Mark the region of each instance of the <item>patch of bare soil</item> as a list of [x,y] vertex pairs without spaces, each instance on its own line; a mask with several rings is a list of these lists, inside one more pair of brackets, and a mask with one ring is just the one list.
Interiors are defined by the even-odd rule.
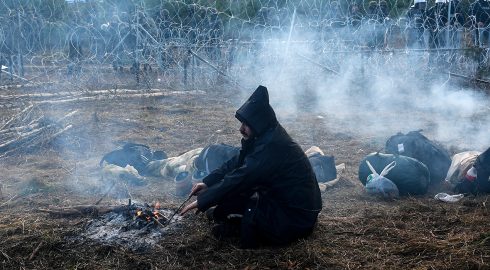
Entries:
[[[164,95],[154,98],[141,97],[132,99],[113,98],[43,106],[47,114],[60,115],[72,110],[80,111],[72,120],[74,127],[47,145],[25,152],[19,152],[1,160],[0,239],[0,267],[6,269],[272,269],[490,269],[490,224],[488,196],[466,197],[458,203],[448,204],[432,199],[437,189],[422,197],[405,197],[392,201],[386,201],[366,195],[357,175],[359,162],[368,153],[382,149],[387,138],[356,138],[328,125],[329,118],[318,118],[314,112],[305,112],[293,117],[282,118],[281,122],[294,138],[305,149],[315,144],[335,158],[337,164],[346,163],[346,169],[337,185],[323,193],[323,207],[316,229],[311,236],[284,247],[265,247],[255,250],[240,250],[237,238],[219,242],[210,235],[210,225],[203,214],[192,214],[183,217],[164,233],[149,250],[141,251],[83,236],[94,220],[101,219],[94,212],[71,216],[51,215],[39,209],[95,204],[111,187],[101,176],[98,162],[102,156],[125,141],[142,143],[164,151],[170,156],[213,143],[226,143],[234,145],[239,144],[238,122],[233,118],[237,106],[230,100],[236,93],[209,89],[205,94]],[[186,199],[174,196],[173,179],[148,178],[146,185],[136,186],[117,184],[101,202],[101,206],[126,204],[128,198],[148,203],[160,202],[162,208],[174,210]],[[3,110],[2,119],[8,119],[15,111]]]

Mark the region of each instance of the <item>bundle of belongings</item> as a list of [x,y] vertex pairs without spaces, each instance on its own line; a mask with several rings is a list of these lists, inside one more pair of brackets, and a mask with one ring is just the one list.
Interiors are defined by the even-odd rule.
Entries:
[[141,185],[145,183],[144,176],[148,176],[153,173],[147,168],[151,161],[166,159],[168,155],[163,151],[152,151],[147,145],[132,143],[129,142],[124,144],[122,148],[110,152],[103,156],[99,164],[102,168],[102,177],[105,179],[123,179],[134,185]]
[[482,153],[477,151],[469,151],[458,153],[453,156],[451,165],[448,171],[445,179],[457,193],[470,193],[474,194],[483,193],[490,193],[490,148]]
[[311,164],[320,188],[322,192],[338,183],[340,178],[339,176],[345,168],[345,164],[343,163],[335,166],[335,161],[334,156],[329,156],[325,155],[321,149],[317,146],[313,146],[308,149],[305,152]]
[[[115,150],[105,155],[100,162],[104,175],[118,176],[122,179],[129,180],[129,184],[144,184],[145,176],[162,177],[174,179],[176,188],[176,195],[182,196],[187,195],[191,188],[192,183],[201,182],[204,177],[214,170],[217,169],[233,157],[239,154],[240,148],[224,144],[213,144],[203,148],[197,148],[186,152],[174,157],[169,157],[162,151],[157,151],[153,152],[149,147],[141,144],[127,143],[120,149]],[[342,171],[345,167],[344,163],[335,167],[334,156],[325,156],[319,147],[313,146],[305,152],[312,166],[322,191],[338,182],[337,171]]]
[[[445,178],[447,172],[451,164],[451,160],[446,150],[437,144],[431,141],[420,133],[422,131],[413,131],[406,134],[399,133],[389,138],[386,143],[385,148],[386,153],[371,153],[362,160],[359,169],[359,179],[363,185],[367,188],[368,178],[374,171],[383,171],[390,163],[393,166],[383,177],[395,184],[400,195],[421,195],[426,193],[430,184],[441,183]],[[379,181],[376,185],[372,184],[369,185],[368,193],[372,194],[376,193],[384,196],[384,192],[381,188],[375,189],[382,186]],[[387,186],[391,186],[386,180],[382,180]]]

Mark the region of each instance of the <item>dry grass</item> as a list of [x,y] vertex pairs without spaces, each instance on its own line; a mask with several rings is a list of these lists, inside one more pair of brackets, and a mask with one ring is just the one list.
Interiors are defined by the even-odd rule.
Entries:
[[[418,197],[407,197],[392,201],[385,201],[367,196],[357,178],[358,163],[366,154],[381,149],[386,138],[354,138],[328,125],[328,119],[320,120],[311,111],[283,119],[282,123],[291,134],[305,149],[316,144],[328,154],[334,154],[337,163],[346,163],[347,168],[339,184],[322,195],[324,207],[316,229],[310,237],[284,247],[266,247],[256,250],[239,250],[237,239],[217,241],[210,236],[208,223],[203,215],[189,215],[184,218],[180,228],[172,231],[149,252],[140,254],[118,247],[87,240],[81,241],[78,236],[92,217],[74,218],[57,218],[38,212],[38,208],[94,203],[107,191],[98,171],[98,161],[103,154],[115,148],[118,142],[130,140],[150,145],[153,149],[163,149],[171,156],[212,143],[220,142],[237,145],[239,141],[238,124],[233,117],[236,107],[231,101],[234,92],[209,91],[207,95],[170,96],[158,99],[112,100],[46,107],[46,111],[54,115],[78,108],[81,112],[74,121],[74,129],[50,145],[32,153],[23,153],[1,161],[0,173],[3,197],[0,202],[0,268],[9,269],[308,269],[490,269],[490,225],[488,196],[468,197],[455,204],[447,204],[433,200],[433,193]],[[183,199],[173,196],[172,180],[151,178],[146,186],[129,188],[132,197],[146,202],[160,201],[163,207],[176,208]],[[116,195],[122,193],[114,191],[103,203],[118,203]]]

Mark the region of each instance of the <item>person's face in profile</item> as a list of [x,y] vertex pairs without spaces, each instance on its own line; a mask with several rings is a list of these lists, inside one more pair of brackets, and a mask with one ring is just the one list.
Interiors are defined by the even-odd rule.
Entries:
[[253,133],[252,130],[246,123],[242,122],[239,130],[245,140],[249,140],[248,139],[253,137]]

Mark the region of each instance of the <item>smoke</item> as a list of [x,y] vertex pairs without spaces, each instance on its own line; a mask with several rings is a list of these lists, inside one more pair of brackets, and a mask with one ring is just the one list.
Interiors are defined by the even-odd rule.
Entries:
[[[365,39],[380,32],[372,27],[365,26],[358,29],[362,34],[352,33],[349,29],[341,30],[324,39],[339,42],[321,50],[311,38],[326,34],[319,31],[304,31],[312,28],[300,27],[305,24],[296,17],[296,23],[300,28],[285,33],[279,39],[264,41],[262,46],[253,59],[241,62],[238,57],[234,65],[248,67],[241,70],[249,70],[239,75],[239,79],[246,87],[237,103],[242,103],[259,84],[267,86],[270,94],[270,101],[280,119],[286,116],[307,111],[316,113],[329,119],[325,128],[340,132],[344,132],[359,138],[377,137],[386,139],[399,132],[405,133],[415,130],[422,130],[429,139],[441,142],[446,148],[455,147],[460,149],[485,150],[490,144],[490,104],[488,96],[478,90],[462,86],[448,75],[448,66],[465,69],[450,62],[450,53],[443,55],[421,51],[398,51],[386,52],[354,47],[339,48],[340,40],[346,42],[354,38]],[[459,57],[459,52],[450,52]]]

